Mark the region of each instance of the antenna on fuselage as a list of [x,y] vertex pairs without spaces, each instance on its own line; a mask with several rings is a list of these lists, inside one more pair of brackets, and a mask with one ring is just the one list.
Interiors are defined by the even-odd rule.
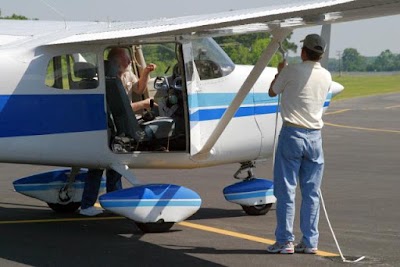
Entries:
[[65,29],[67,29],[67,25],[66,20],[64,14],[59,11],[54,7],[44,0],[39,0],[51,9],[60,16],[61,16],[63,20],[65,25]]

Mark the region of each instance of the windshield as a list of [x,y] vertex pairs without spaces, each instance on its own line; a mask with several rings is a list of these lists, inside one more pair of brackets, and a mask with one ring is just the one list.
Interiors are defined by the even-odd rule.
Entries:
[[211,38],[206,38],[202,39],[193,40],[192,44],[195,63],[201,80],[208,79],[219,78],[227,75],[231,73],[234,69],[235,65],[229,57],[217,43]]

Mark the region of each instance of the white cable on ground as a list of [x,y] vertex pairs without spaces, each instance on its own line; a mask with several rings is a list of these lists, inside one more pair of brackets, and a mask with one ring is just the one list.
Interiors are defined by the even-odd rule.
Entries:
[[366,257],[364,256],[363,256],[353,261],[352,260],[348,260],[344,257],[334,232],[329,219],[327,211],[325,205],[324,200],[322,195],[322,191],[319,189],[320,196],[322,204],[323,209],[328,223],[330,229],[335,242],[341,257],[343,262],[355,263],[360,261]]

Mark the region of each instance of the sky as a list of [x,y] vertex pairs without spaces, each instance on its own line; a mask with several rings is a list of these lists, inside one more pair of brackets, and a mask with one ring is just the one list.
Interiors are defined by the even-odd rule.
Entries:
[[[130,0],[114,0],[110,1],[102,0],[0,0],[1,16],[8,16],[14,14],[23,15],[29,18],[36,18],[43,20],[92,21],[130,21],[145,20],[222,12],[233,10],[255,8],[275,4],[281,4],[289,1],[293,2],[296,0],[250,0],[246,1],[230,0],[202,0],[198,1],[192,0],[150,0],[146,1]],[[400,15],[388,17],[336,24],[332,25],[330,58],[334,58],[346,48],[355,48],[362,56],[377,56],[383,51],[387,49],[396,54],[400,54],[400,36],[398,29],[400,22]],[[294,31],[291,40],[301,47],[300,42],[308,33],[320,33],[320,27],[311,27],[304,29],[298,29]],[[290,57],[296,55],[291,53]]]

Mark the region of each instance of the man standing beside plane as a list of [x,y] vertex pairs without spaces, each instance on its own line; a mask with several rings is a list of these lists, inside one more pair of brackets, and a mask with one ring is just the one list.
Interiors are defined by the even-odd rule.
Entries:
[[[318,229],[320,202],[320,188],[323,174],[324,160],[321,135],[323,107],[332,81],[331,74],[319,64],[326,47],[325,41],[318,34],[310,34],[304,39],[301,54],[302,63],[285,66],[281,63],[278,68],[278,72],[269,89],[269,96],[273,97],[281,93],[281,113],[283,124],[280,134],[274,164],[274,194],[277,199],[276,209],[277,225],[275,232],[276,243],[266,248],[269,253],[293,254],[295,252],[313,254],[317,252],[319,234]],[[300,243],[294,246],[295,237],[293,233],[293,225],[295,213],[295,195],[298,178],[302,196],[300,216],[300,228],[303,235]]]
[[[139,79],[135,75],[132,70],[131,59],[127,49],[118,47],[110,49],[108,56],[109,67],[106,71],[106,75],[116,76],[120,78],[127,94],[130,100],[131,106],[134,112],[150,108],[150,98],[135,102],[132,102],[134,92],[139,95],[142,95],[146,89],[149,75],[149,73],[155,70],[156,66],[155,64],[151,64],[147,65]],[[101,179],[103,173],[103,169],[89,169],[82,196],[80,214],[87,216],[95,216],[102,213],[103,209],[99,209],[93,206],[97,199],[100,187]],[[107,193],[122,189],[121,175],[113,170],[106,170],[106,189]]]

